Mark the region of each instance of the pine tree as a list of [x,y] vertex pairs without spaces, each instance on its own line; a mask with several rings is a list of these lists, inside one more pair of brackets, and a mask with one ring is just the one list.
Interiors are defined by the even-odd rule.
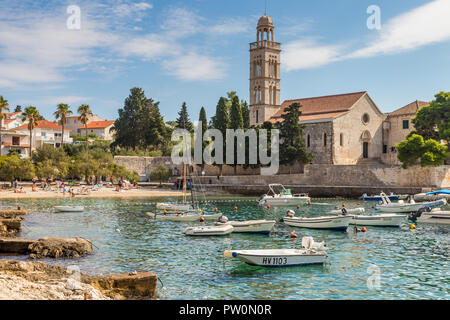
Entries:
[[243,121],[244,125],[244,129],[248,129],[250,126],[250,112],[248,104],[245,100],[242,100],[241,102]]
[[282,115],[283,121],[280,125],[280,164],[288,165],[299,161],[306,164],[312,160],[312,156],[307,152],[303,136],[303,127],[299,122],[299,118],[301,115],[300,107],[302,106],[298,103],[293,103],[285,109],[286,113]]
[[176,121],[177,123],[177,128],[189,130],[188,131],[193,133],[194,127],[192,123],[189,118],[189,116],[187,110],[186,102],[183,102],[180,112],[178,113],[178,117]]
[[[221,131],[223,138],[224,136],[223,145],[223,155],[227,154],[226,153],[226,139],[225,141],[226,133],[226,129],[228,129],[230,124],[230,120],[228,110],[228,101],[225,97],[221,97],[218,102],[217,106],[216,107],[216,113],[212,120],[212,124],[214,128],[220,131]],[[222,175],[222,170],[223,166],[222,164],[218,164],[220,171],[219,175]]]
[[236,94],[232,99],[232,102],[230,112],[230,124],[229,128],[234,130],[238,129],[242,129],[244,127],[244,123],[243,119],[242,110],[241,106],[239,102],[239,98]]

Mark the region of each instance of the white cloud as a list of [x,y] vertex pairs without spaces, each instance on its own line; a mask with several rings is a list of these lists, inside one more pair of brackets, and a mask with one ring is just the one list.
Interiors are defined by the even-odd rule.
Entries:
[[419,47],[448,40],[450,39],[450,0],[435,0],[431,2],[400,15],[390,20],[383,25],[377,37],[371,41],[369,45],[342,58],[350,58],[369,57],[381,54],[392,54],[412,50]]
[[246,33],[250,31],[251,27],[250,21],[247,19],[226,19],[226,20],[211,26],[204,28],[204,31],[213,35],[228,35],[242,33]]
[[336,45],[322,45],[311,39],[306,39],[302,40],[299,40],[288,43],[284,46],[284,50],[281,59],[282,66],[287,71],[297,70],[318,67],[337,60],[340,53],[341,47]]
[[117,47],[119,52],[125,56],[134,56],[149,60],[156,59],[161,57],[166,56],[177,54],[181,50],[179,45],[173,40],[164,36],[155,34],[147,34],[147,35],[135,37],[127,41],[124,38],[124,42],[122,45]]
[[207,81],[220,79],[224,77],[224,64],[213,58],[195,53],[190,53],[186,55],[176,57],[172,59],[166,60],[163,62],[163,66],[166,70],[168,74],[175,76],[181,80],[190,81]]

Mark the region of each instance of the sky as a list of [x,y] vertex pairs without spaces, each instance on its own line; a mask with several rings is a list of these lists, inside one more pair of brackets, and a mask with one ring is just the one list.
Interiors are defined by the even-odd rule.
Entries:
[[[214,114],[217,101],[229,91],[236,91],[242,99],[249,100],[249,43],[256,41],[256,23],[265,10],[275,23],[275,40],[282,43],[281,74],[281,100],[363,91],[367,91],[383,112],[389,112],[416,100],[431,101],[436,93],[450,89],[450,0],[327,0],[308,1],[302,0],[246,0],[242,1],[187,0],[183,1],[163,0],[37,1],[33,0],[9,1],[0,0],[0,94],[8,100],[11,107],[34,105],[48,119],[52,119],[57,103],[68,103],[74,112],[80,104],[89,104],[94,113],[108,120],[116,119],[131,88],[140,86],[145,92],[146,96],[160,102],[161,113],[166,121],[175,120],[182,103],[186,101],[192,121],[198,119],[200,108],[204,105],[209,119]],[[372,5],[379,6],[380,28],[368,28],[375,12],[367,9]],[[79,21],[77,11],[72,11],[75,4],[79,9]]]

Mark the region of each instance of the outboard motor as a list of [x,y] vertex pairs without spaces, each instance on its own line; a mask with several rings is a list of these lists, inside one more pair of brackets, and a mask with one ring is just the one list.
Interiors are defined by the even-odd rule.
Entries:
[[342,211],[342,215],[346,215],[347,213],[347,211],[345,207],[343,207],[341,211]]
[[228,218],[226,216],[222,215],[223,216],[219,217],[218,222],[222,223],[226,223],[228,222]]
[[288,210],[286,216],[289,217],[294,217],[295,216],[295,212],[292,210]]
[[409,216],[410,220],[415,221],[423,214],[421,213],[427,212],[431,212],[432,208],[427,206],[425,206],[421,208],[415,213],[413,213]]

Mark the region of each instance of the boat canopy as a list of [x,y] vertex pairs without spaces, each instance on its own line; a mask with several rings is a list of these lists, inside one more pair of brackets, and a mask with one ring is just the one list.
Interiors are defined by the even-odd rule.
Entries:
[[433,191],[435,192],[430,192],[426,193],[426,195],[437,194],[450,194],[450,190],[448,189],[442,189],[444,190]]
[[291,190],[289,189],[285,189],[281,191],[280,194],[283,195],[292,195]]

